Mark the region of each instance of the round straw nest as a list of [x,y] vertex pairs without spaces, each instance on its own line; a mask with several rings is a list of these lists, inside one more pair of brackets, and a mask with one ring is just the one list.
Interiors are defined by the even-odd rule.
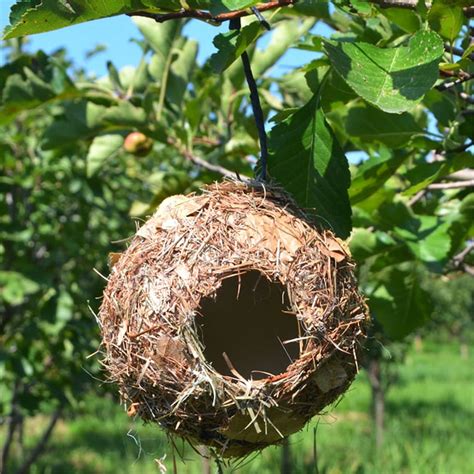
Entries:
[[[116,261],[108,281],[99,315],[106,357],[105,364],[113,381],[117,383],[129,415],[157,423],[171,434],[179,435],[192,443],[209,445],[215,454],[227,457],[241,457],[279,441],[302,428],[309,420],[346,391],[358,370],[357,356],[367,319],[367,310],[353,274],[354,265],[345,246],[331,231],[317,229],[286,193],[272,186],[227,181],[205,188],[200,195],[176,196],[166,199],[152,217],[137,231],[128,248]],[[246,306],[239,308],[239,292],[246,292]],[[228,353],[212,354],[222,349],[221,343],[230,345]],[[252,313],[252,299],[259,302],[256,315]],[[268,305],[266,299],[270,292],[276,295]],[[272,333],[277,329],[284,331],[281,337]],[[206,329],[207,318],[213,321],[210,329]],[[261,345],[258,338],[270,338]],[[287,332],[288,321],[295,327]]]

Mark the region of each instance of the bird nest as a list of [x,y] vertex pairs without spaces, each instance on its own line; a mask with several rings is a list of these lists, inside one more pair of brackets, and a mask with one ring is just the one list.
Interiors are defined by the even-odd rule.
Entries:
[[117,383],[129,414],[158,424],[172,434],[179,435],[194,444],[206,444],[223,457],[239,457],[278,442],[303,427],[305,423],[345,392],[358,370],[357,356],[367,317],[367,309],[354,277],[354,265],[345,246],[331,231],[317,229],[286,193],[276,187],[228,181],[207,187],[199,195],[177,196],[166,199],[155,213],[137,232],[127,249],[113,266],[104,295],[99,317],[106,357],[105,364],[113,381]]

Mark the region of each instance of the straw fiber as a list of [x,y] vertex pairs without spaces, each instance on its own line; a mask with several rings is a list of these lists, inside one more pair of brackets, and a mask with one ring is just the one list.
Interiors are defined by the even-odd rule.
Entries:
[[130,416],[157,423],[171,434],[181,436],[195,445],[209,445],[214,453],[226,457],[240,457],[280,441],[303,426],[346,391],[358,370],[357,357],[367,321],[367,309],[354,277],[354,265],[346,247],[331,231],[318,228],[280,188],[261,184],[227,181],[204,188],[200,194],[169,197],[139,230],[113,266],[99,314],[105,357],[104,362],[112,380],[117,384]]

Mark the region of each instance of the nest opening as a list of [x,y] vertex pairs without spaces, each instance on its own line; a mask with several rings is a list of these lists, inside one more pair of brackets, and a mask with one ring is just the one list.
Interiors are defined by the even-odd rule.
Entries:
[[254,270],[224,280],[214,296],[203,300],[197,321],[201,329],[200,334],[203,343],[205,357],[221,375],[257,380],[284,373],[289,365],[299,357],[298,334],[298,320],[292,311],[284,288],[281,284],[268,280],[263,274]]

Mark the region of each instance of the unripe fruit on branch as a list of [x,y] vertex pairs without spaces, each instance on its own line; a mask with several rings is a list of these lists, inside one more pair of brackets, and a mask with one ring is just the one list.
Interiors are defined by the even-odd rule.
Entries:
[[151,151],[153,147],[153,140],[140,132],[131,132],[126,138],[124,144],[124,148],[127,152],[132,154],[136,156],[143,157],[148,155]]

